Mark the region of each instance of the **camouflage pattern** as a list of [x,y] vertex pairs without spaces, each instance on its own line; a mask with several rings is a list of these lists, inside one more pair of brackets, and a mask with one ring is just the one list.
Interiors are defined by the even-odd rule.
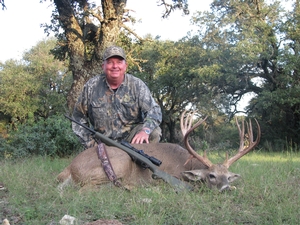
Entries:
[[124,51],[121,47],[115,46],[111,46],[109,47],[105,50],[105,51],[103,55],[103,61],[104,61],[113,56],[117,56],[122,57],[125,61],[126,59],[126,55]]
[[[125,74],[125,79],[118,89],[115,91],[111,89],[107,82],[104,74],[91,78],[84,86],[83,91],[78,100],[74,108],[73,117],[76,121],[91,127],[96,131],[101,133],[110,138],[118,141],[127,137],[133,128],[139,124],[143,124],[142,128],[147,127],[152,131],[158,129],[162,119],[161,109],[152,96],[149,89],[143,81],[129,74]],[[91,133],[76,123],[72,123],[73,130],[80,139],[83,145],[89,148],[93,142]]]

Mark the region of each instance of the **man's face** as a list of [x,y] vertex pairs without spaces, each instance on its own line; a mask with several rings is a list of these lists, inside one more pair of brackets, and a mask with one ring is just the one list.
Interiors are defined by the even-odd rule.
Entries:
[[103,62],[102,68],[108,79],[109,80],[114,80],[119,79],[124,76],[125,73],[127,68],[127,64],[125,60],[123,58],[116,56],[112,56],[114,57],[109,58]]

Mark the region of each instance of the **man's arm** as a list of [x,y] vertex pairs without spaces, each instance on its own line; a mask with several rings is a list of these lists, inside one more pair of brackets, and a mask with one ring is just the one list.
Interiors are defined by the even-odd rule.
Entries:
[[[89,127],[88,116],[87,118],[88,98],[88,94],[87,89],[88,89],[87,85],[85,85],[83,91],[80,95],[76,104],[75,105],[74,110],[72,115],[74,120],[75,120],[88,127]],[[95,142],[91,133],[87,130],[81,126],[73,122],[72,123],[72,127],[73,131],[78,137],[81,143],[85,148],[89,148],[94,146]]]
[[162,121],[162,115],[160,106],[158,105],[151,94],[151,93],[148,87],[145,85],[146,86],[142,88],[143,91],[141,92],[145,94],[141,95],[140,96],[140,104],[142,112],[144,115],[144,122],[143,120],[144,125],[143,128],[148,128],[152,132],[155,128],[159,126]]
[[141,110],[144,116],[143,127],[141,131],[137,133],[133,139],[132,139],[131,143],[140,143],[140,144],[144,142],[149,143],[149,138],[150,134],[155,128],[159,126],[162,120],[162,116],[161,109],[157,103],[155,101],[149,89],[146,85],[145,83],[141,82],[139,87],[140,91],[139,100],[139,104],[141,108]]

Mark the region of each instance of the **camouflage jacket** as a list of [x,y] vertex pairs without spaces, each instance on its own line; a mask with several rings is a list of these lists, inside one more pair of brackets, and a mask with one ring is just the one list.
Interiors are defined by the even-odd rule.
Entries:
[[[143,81],[127,73],[123,82],[117,90],[115,91],[111,89],[107,82],[104,74],[91,78],[84,86],[83,91],[79,97],[77,102],[74,107],[73,118],[77,121],[87,126],[91,125],[95,131],[98,131],[106,136],[116,140],[125,139],[134,126],[140,123],[143,123],[143,127],[147,127],[152,131],[161,123],[162,117],[160,106],[155,101],[152,96],[149,89]],[[72,123],[73,130],[80,139],[83,145],[85,145],[92,140],[91,133],[79,125]]]

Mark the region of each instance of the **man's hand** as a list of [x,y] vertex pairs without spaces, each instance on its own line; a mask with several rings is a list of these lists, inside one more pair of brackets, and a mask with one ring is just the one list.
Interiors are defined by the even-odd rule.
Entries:
[[137,133],[134,137],[131,142],[131,144],[141,144],[145,142],[145,143],[149,143],[149,141],[150,129],[146,128],[144,128],[144,129]]

